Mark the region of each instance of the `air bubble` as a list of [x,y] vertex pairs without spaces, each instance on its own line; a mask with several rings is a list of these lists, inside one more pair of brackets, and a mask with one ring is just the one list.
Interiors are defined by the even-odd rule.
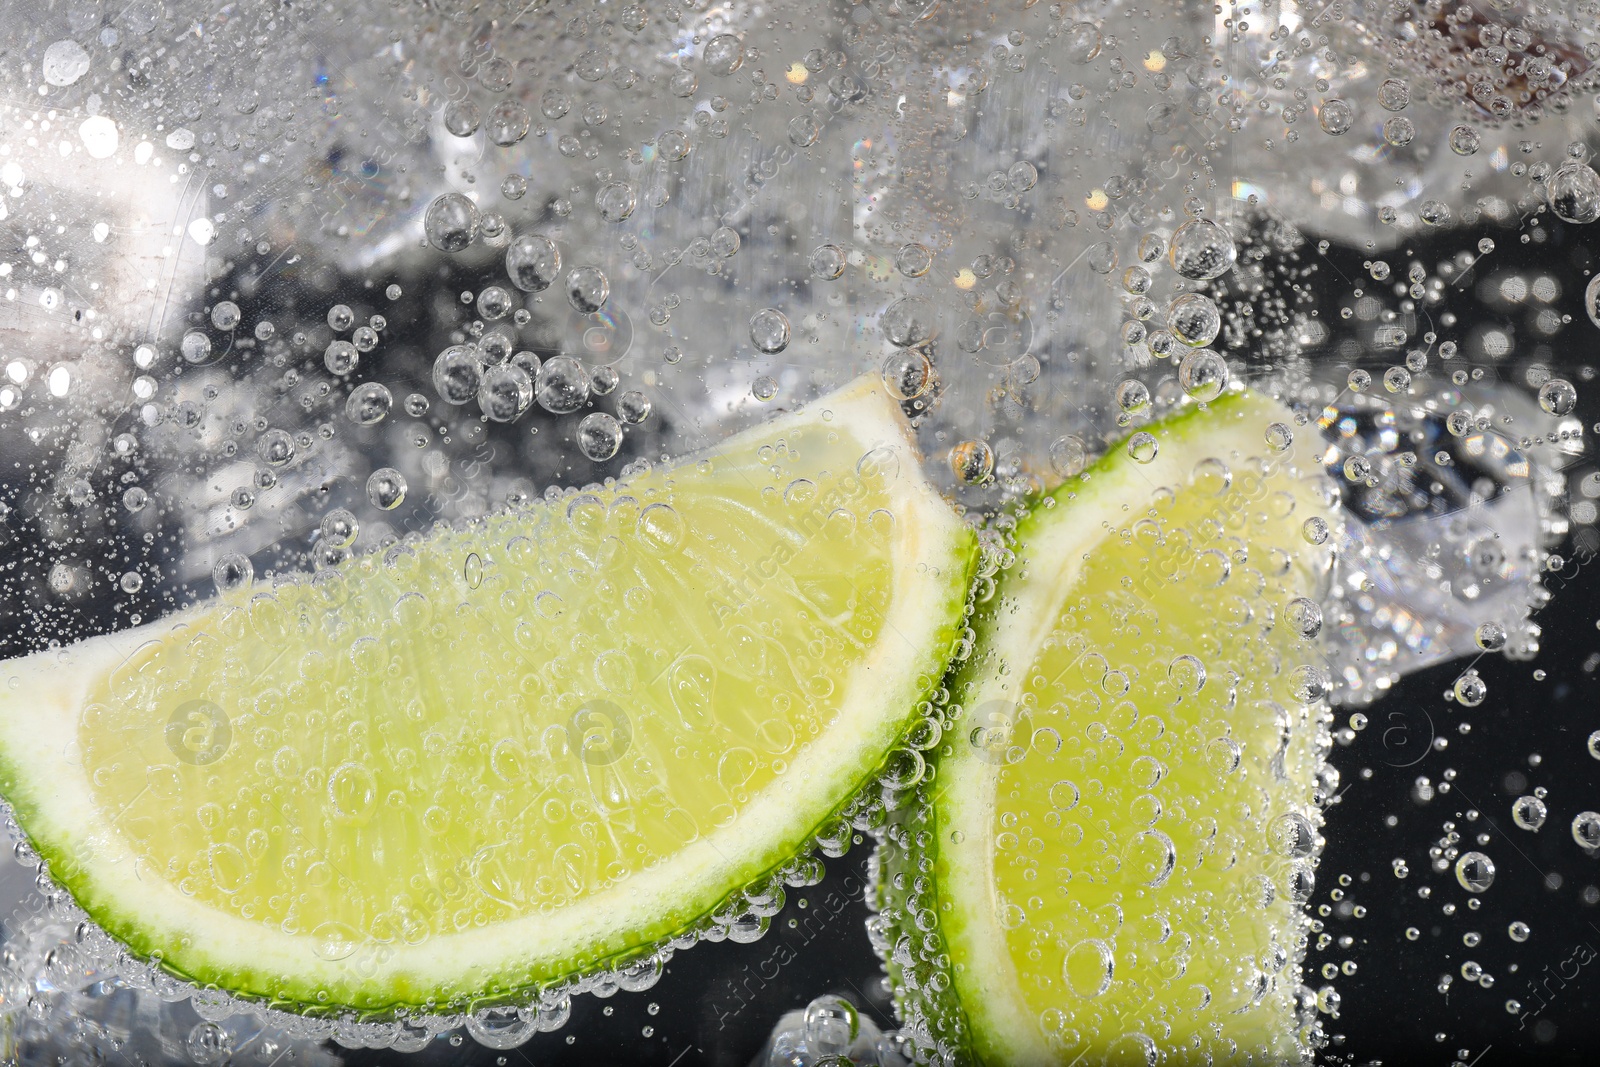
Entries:
[[1514,823],[1521,829],[1536,833],[1543,825],[1547,817],[1547,808],[1544,802],[1536,796],[1526,795],[1517,798],[1512,805],[1512,815]]
[[898,250],[895,260],[896,268],[901,275],[908,278],[920,278],[926,275],[932,267],[933,254],[927,247],[919,243],[913,242],[903,246]]
[[611,459],[619,451],[623,436],[622,428],[612,415],[602,412],[592,412],[580,422],[577,433],[577,440],[580,451],[590,460],[598,462]]
[[1203,404],[1219,397],[1227,386],[1229,375],[1227,364],[1221,355],[1210,349],[1202,349],[1187,354],[1180,363],[1178,377],[1180,385],[1189,396]]
[[569,356],[556,356],[547,361],[540,367],[534,386],[535,396],[541,407],[554,414],[564,414],[576,411],[588,402],[591,386],[588,373],[579,361]]
[[214,328],[225,331],[231,331],[238,325],[241,319],[241,311],[238,305],[231,301],[220,301],[212,309],[210,317]]
[[477,206],[465,195],[458,193],[447,193],[436,198],[429,206],[424,216],[424,231],[429,243],[438,250],[448,253],[457,253],[466,249],[478,238],[480,218]]
[[806,1006],[803,1017],[807,1051],[821,1057],[840,1057],[850,1050],[861,1030],[857,1010],[847,999],[834,995],[824,995],[813,1000]]
[[1063,478],[1071,478],[1081,474],[1088,464],[1089,456],[1088,447],[1082,439],[1073,435],[1065,435],[1053,442],[1050,449],[1050,465],[1057,475]]
[[1575,816],[1571,824],[1571,834],[1575,842],[1586,850],[1600,850],[1600,814],[1593,811],[1584,811]]
[[788,318],[777,308],[766,308],[756,312],[749,321],[749,336],[752,344],[761,352],[768,354],[777,354],[787,348],[790,340],[790,324]]
[[1487,694],[1487,685],[1478,673],[1470,669],[1457,678],[1453,687],[1453,693],[1457,702],[1466,707],[1476,707],[1482,704]]
[[345,410],[347,418],[358,425],[371,426],[381,421],[387,416],[393,405],[393,395],[387,387],[378,382],[367,382],[359,385],[352,391],[346,402]]
[[222,555],[212,567],[212,577],[219,593],[226,593],[248,587],[254,578],[253,565],[247,556],[236,552]]
[[1493,621],[1489,621],[1481,624],[1476,628],[1474,636],[1476,645],[1483,651],[1492,652],[1498,651],[1505,647],[1508,639],[1507,631],[1504,625]]
[[967,484],[980,484],[987,481],[992,474],[994,463],[994,453],[988,444],[980,440],[970,440],[953,447],[949,454],[950,467],[958,479]]
[[476,396],[481,412],[492,421],[503,423],[513,421],[528,408],[533,399],[535,387],[533,381],[522,367],[512,364],[494,365],[483,372]]
[[1577,403],[1577,391],[1569,381],[1561,378],[1551,378],[1541,385],[1538,392],[1539,405],[1548,413],[1557,416],[1565,416],[1571,414]]
[[468,98],[452,102],[444,109],[443,122],[447,132],[457,137],[469,137],[481,127],[482,115],[480,108]]
[[932,366],[926,355],[917,349],[898,350],[886,358],[882,370],[883,381],[886,389],[891,396],[900,401],[912,400],[923,395],[928,390],[932,377]]
[[1167,316],[1168,325],[1175,337],[1184,344],[1196,348],[1208,345],[1218,336],[1222,324],[1221,314],[1215,303],[1205,295],[1197,293],[1185,293],[1174,299],[1169,306]]
[[1492,884],[1495,877],[1495,866],[1488,856],[1480,852],[1471,851],[1464,854],[1456,861],[1455,870],[1457,880],[1463,888],[1474,894],[1484,893]]
[[1323,101],[1318,110],[1318,123],[1325,132],[1334,136],[1341,136],[1349,132],[1355,123],[1355,110],[1351,104],[1340,98],[1331,98]]
[[705,69],[714,76],[725,77],[735,73],[744,63],[744,49],[739,37],[733,34],[724,33],[712,37],[706,44],[703,54]]
[[359,531],[359,526],[356,516],[347,509],[337,508],[327,513],[319,523],[319,529],[322,537],[328,544],[341,549],[350,547],[355,541]]
[[622,393],[617,402],[618,416],[624,423],[637,424],[644,422],[649,416],[652,410],[652,403],[642,391],[630,390]]
[[1286,620],[1296,633],[1307,639],[1314,638],[1320,633],[1323,623],[1323,614],[1319,605],[1309,598],[1299,597],[1288,602],[1285,613]]
[[836,280],[843,275],[847,262],[846,253],[838,245],[824,244],[813,250],[809,262],[812,275],[820,280]]
[[1195,218],[1184,224],[1173,234],[1168,254],[1171,265],[1181,276],[1194,280],[1210,280],[1220,277],[1233,267],[1238,252],[1230,235],[1219,224],[1203,218]]
[[599,311],[606,303],[610,294],[610,283],[606,275],[600,268],[592,266],[576,267],[567,273],[566,290],[570,304],[581,313],[589,314]]
[[406,480],[398,470],[390,467],[385,467],[374,471],[369,477],[366,484],[366,490],[369,501],[380,510],[392,510],[397,507],[404,501],[408,488]]
[[1546,182],[1546,193],[1552,212],[1563,221],[1574,224],[1589,224],[1600,218],[1600,175],[1583,162],[1571,161],[1561,166]]
[[463,405],[476,398],[483,379],[484,368],[480,355],[476,349],[467,345],[452,345],[437,356],[432,369],[432,379],[436,392],[447,403],[453,405]]

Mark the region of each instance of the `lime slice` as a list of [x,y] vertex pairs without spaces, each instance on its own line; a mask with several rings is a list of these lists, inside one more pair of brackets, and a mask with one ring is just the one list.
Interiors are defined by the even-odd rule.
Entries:
[[1257,394],[1236,394],[1151,427],[1033,506],[1016,528],[1015,560],[977,614],[977,646],[950,684],[950,724],[919,793],[902,807],[881,852],[879,939],[910,1031],[943,1048],[953,1064],[1288,1062],[1300,1057],[1296,1001],[1319,816],[1313,797],[1328,735],[1315,633],[1328,550],[1309,543],[1303,526],[1330,506],[1314,460],[1288,446],[1290,413]]
[[[975,539],[922,475],[905,423],[892,400],[865,381],[733,438],[699,458],[408,542],[312,578],[235,592],[141,628],[0,666],[0,787],[53,875],[110,934],[186,978],[291,1006],[394,1011],[492,1004],[594,969],[642,965],[663,942],[720,923],[724,936],[757,936],[771,913],[773,876],[881,766],[942,674],[965,611]],[[740,915],[749,886],[767,907]]]

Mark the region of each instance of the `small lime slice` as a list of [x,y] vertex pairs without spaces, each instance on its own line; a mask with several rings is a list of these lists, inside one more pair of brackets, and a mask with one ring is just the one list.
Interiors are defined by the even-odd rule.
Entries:
[[808,847],[818,829],[883,763],[942,674],[965,609],[975,538],[923,477],[903,417],[881,389],[863,382],[733,438],[700,458],[414,540],[314,577],[235,592],[145,627],[0,665],[0,787],[52,874],[96,921],[135,951],[194,981],[293,1007],[438,1010],[515,999],[527,990],[645,957],[665,941],[722,921],[728,936],[758,936],[765,918],[717,913]]
[[1302,525],[1330,507],[1314,461],[1286,446],[1290,413],[1260,395],[1240,394],[1188,411],[1115,448],[1091,470],[1035,503],[1016,529],[1016,558],[977,617],[977,646],[950,686],[953,716],[926,783],[891,828],[882,855],[880,941],[911,1031],[943,1047],[953,1062],[1011,1066],[1080,1063],[1283,1063],[1301,1056],[1296,1000],[1319,817],[1313,794],[1328,736],[1315,631],[1328,552],[1307,542]]

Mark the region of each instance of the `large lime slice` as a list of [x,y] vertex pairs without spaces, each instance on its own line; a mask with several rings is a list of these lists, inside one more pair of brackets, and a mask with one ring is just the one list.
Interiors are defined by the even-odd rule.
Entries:
[[708,920],[727,899],[791,859],[883,762],[942,673],[966,605],[974,538],[924,478],[900,413],[881,389],[862,383],[736,437],[696,460],[410,542],[319,576],[231,594],[139,629],[0,665],[0,787],[53,874],[100,925],[137,951],[198,982],[299,1007],[438,1008],[480,1003],[634,958]]
[[912,1030],[941,1043],[953,1062],[1016,1066],[1076,1063],[1283,1063],[1300,1058],[1295,1005],[1319,815],[1312,799],[1327,735],[1315,635],[1321,615],[1314,601],[1329,553],[1311,542],[1329,507],[1314,458],[1289,446],[1291,417],[1273,401],[1236,394],[1151,428],[1158,454],[1143,437],[1132,440],[1034,506],[1016,528],[1016,559],[977,618],[977,648],[950,687],[955,714],[925,786],[891,829],[883,856],[881,943]]

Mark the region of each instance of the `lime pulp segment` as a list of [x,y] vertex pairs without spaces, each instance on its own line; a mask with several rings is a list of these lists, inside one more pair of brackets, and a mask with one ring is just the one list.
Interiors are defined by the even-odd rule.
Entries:
[[153,624],[0,665],[0,787],[52,873],[99,924],[135,951],[194,981],[290,1006],[390,1011],[481,1004],[646,956],[664,941],[690,932],[807,847],[818,827],[877,770],[942,672],[965,609],[974,537],[924,478],[902,416],[882,390],[860,382],[687,462],[418,539],[307,579],[224,595]]
[[1160,445],[1155,459],[1140,464],[1121,448],[1035,504],[1016,529],[1016,560],[976,616],[977,646],[950,686],[954,722],[933,763],[934,775],[891,828],[882,854],[881,943],[907,1021],[962,1062],[998,1065],[1291,1062],[1303,1057],[1295,1004],[1319,815],[1313,797],[1328,736],[1315,629],[1327,553],[1302,537],[1302,523],[1329,511],[1315,463],[1269,449],[1264,431],[1273,423],[1291,424],[1288,411],[1260,395],[1236,394],[1149,428]]

